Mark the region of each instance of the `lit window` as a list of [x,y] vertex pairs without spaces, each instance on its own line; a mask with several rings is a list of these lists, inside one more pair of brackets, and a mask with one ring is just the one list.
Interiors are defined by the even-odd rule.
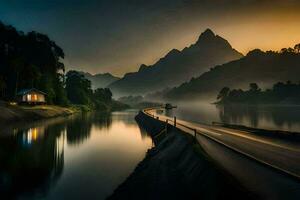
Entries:
[[37,95],[35,93],[33,96],[33,100],[32,98],[33,101],[37,101]]

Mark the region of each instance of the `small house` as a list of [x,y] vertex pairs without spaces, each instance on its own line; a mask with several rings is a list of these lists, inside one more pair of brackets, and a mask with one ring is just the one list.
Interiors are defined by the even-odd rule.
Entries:
[[46,95],[47,94],[34,88],[30,88],[32,89],[24,89],[18,92],[17,95],[17,99],[18,103],[23,104],[45,104],[46,102],[45,97]]

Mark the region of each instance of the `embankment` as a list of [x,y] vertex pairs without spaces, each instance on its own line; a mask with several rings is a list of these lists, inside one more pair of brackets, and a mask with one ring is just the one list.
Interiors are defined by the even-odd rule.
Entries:
[[15,106],[9,105],[4,102],[0,102],[0,125],[5,125],[13,123],[22,122],[29,122],[38,120],[43,119],[53,118],[54,117],[65,116],[73,114],[80,111],[75,108],[68,108],[56,106],[49,105],[37,106]]
[[166,199],[245,199],[253,199],[254,197],[240,186],[234,179],[216,166],[194,140],[191,136],[169,125],[167,133],[158,135],[165,127],[165,123],[150,117],[140,111],[136,118],[137,122],[151,135],[156,146],[149,150],[145,158],[136,168],[133,173],[129,176],[125,182],[121,184],[109,198],[109,200],[126,199],[147,199],[151,200]]

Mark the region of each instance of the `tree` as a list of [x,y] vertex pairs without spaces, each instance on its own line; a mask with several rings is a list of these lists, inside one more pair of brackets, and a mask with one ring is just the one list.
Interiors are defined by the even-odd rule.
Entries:
[[83,76],[83,75],[76,71],[69,71],[66,76],[66,86],[67,96],[70,101],[75,104],[78,104],[89,105],[92,103],[91,99],[92,95],[91,82]]
[[112,94],[110,90],[111,89],[105,88],[99,88],[95,90],[93,96],[93,101],[96,108],[97,109],[103,111],[110,111],[112,108],[112,102],[113,104],[112,98]]
[[[244,91],[240,89],[236,89],[230,90],[229,94],[227,94],[227,89],[226,89],[221,93],[226,93],[227,95],[224,101],[224,98],[223,101],[219,101],[219,103],[225,104],[229,103],[254,104],[279,104],[283,103],[288,104],[300,104],[300,83],[298,84],[292,83],[291,81],[287,81],[286,83],[279,82],[275,84],[274,84],[272,89],[268,89],[264,91],[261,91],[257,85],[258,84],[252,83],[250,84],[250,88],[248,91]],[[219,94],[219,96],[223,96]]]
[[294,49],[296,53],[300,53],[300,42],[298,45],[297,43],[294,47]]
[[217,97],[217,99],[221,102],[225,100],[227,98],[230,91],[230,88],[229,87],[226,87],[222,88]]
[[14,98],[17,92],[21,89],[34,87],[47,93],[47,100],[51,103],[56,103],[63,102],[58,99],[62,96],[65,96],[65,92],[62,81],[60,81],[60,76],[64,70],[64,64],[60,61],[65,57],[63,50],[53,41],[46,35],[33,31],[26,34],[20,31],[17,31],[14,27],[6,25],[0,22],[0,76],[5,77],[6,88],[5,91],[5,98],[10,99]]
[[4,93],[6,86],[5,79],[4,81],[3,77],[0,76],[0,96],[3,97],[4,97]]
[[111,93],[110,89],[106,88],[102,89],[104,88],[99,88],[97,89],[96,89],[93,96],[95,99],[96,100],[101,101],[106,103],[110,103],[112,100],[112,91]]
[[288,53],[295,53],[295,50],[294,49],[289,47],[288,50],[287,48]]
[[260,90],[259,86],[255,83],[250,83],[249,85],[250,91],[260,91]]
[[11,63],[10,63],[15,74],[15,85],[13,86],[15,86],[14,90],[15,88],[14,95],[18,94],[17,93],[19,88],[18,89],[19,85],[20,73],[21,73],[24,67],[24,60],[20,57],[15,57],[12,61],[11,59]]

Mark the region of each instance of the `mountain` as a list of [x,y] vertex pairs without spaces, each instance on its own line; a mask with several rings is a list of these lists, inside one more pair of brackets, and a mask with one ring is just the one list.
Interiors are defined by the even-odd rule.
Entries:
[[231,47],[231,46],[226,40],[219,36],[214,34],[209,28],[206,31],[202,33],[196,43],[180,51],[176,49],[171,50],[167,55],[151,66],[141,65],[138,72],[128,73],[121,79],[109,85],[109,88],[116,94],[120,96],[135,95],[139,95],[160,90],[166,87],[173,87],[185,81],[189,80],[193,77],[199,75],[213,66],[241,58],[243,55]]
[[184,83],[178,87],[173,88],[164,95],[167,99],[179,100],[182,99],[190,99],[198,97],[205,98],[212,97],[210,98],[215,98],[220,90],[224,87],[237,88],[241,88],[243,89],[248,88],[249,83],[256,83],[260,86],[265,87],[269,87],[279,81],[283,82],[290,81],[299,82],[300,80],[299,73],[300,75],[300,53],[287,51],[281,52],[274,52],[270,51],[266,52],[257,49],[252,51],[251,51],[244,57],[238,60],[227,63],[213,68],[209,71],[196,78]]
[[84,75],[86,79],[90,80],[92,84],[92,89],[103,88],[109,87],[108,86],[108,85],[120,79],[119,77],[116,77],[112,75],[109,73],[97,74],[93,75],[89,73],[85,72],[79,72]]

